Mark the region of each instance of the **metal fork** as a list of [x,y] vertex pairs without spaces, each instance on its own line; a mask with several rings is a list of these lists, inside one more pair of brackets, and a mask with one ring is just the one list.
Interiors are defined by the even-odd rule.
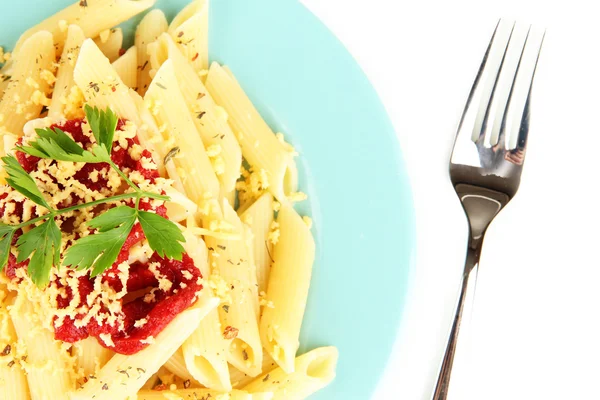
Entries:
[[460,330],[462,317],[472,305],[484,235],[490,223],[515,195],[519,186],[525,155],[529,126],[531,89],[545,33],[536,29],[504,20],[499,20],[472,88],[460,122],[450,162],[450,178],[468,219],[470,228],[467,254],[458,303],[446,350],[432,400],[448,400],[452,368],[460,331],[463,338],[465,329]]

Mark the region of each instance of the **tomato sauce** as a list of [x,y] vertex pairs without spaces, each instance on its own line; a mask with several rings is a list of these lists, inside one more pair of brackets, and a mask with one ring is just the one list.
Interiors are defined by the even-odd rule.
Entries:
[[[121,354],[129,355],[134,354],[146,347],[176,316],[187,308],[194,302],[197,292],[203,288],[200,283],[201,274],[191,258],[184,253],[181,261],[161,258],[155,252],[146,263],[138,262],[129,265],[129,273],[126,283],[128,293],[142,292],[138,298],[121,298],[121,309],[117,316],[120,323],[109,323],[93,318],[83,326],[77,323],[87,316],[82,312],[73,318],[68,316],[59,323],[55,320],[55,339],[66,342],[73,343],[91,336],[97,338],[100,344]],[[122,291],[124,285],[119,277],[118,265],[128,260],[131,248],[146,239],[139,223],[135,223],[113,266],[95,278],[91,278],[89,274],[78,278],[78,291],[81,299],[78,306],[82,306],[89,294],[93,293],[95,280],[99,279],[116,292]],[[159,176],[157,169],[145,169],[140,161],[142,157],[151,158],[151,153],[144,149],[139,160],[134,160],[125,149],[115,144],[111,156],[112,161],[120,168],[138,172],[153,183]],[[93,191],[107,187],[107,180],[100,177],[93,182],[89,175],[95,170],[102,171],[111,167],[105,163],[87,164],[75,174],[74,178]],[[91,145],[90,138],[82,132],[82,120],[72,120],[62,124],[53,126],[71,134],[73,138],[85,148]],[[16,158],[27,172],[31,172],[38,168],[38,158],[17,151]],[[28,260],[17,264],[15,256],[11,254],[5,272],[9,278],[16,279],[16,269],[28,266]],[[72,287],[58,285],[66,291],[66,297],[57,296],[58,308],[63,309],[72,306],[71,302],[74,298]],[[151,202],[142,200],[140,204],[140,209],[153,211],[166,218],[166,209],[165,205],[153,206]],[[149,268],[151,264],[157,266],[161,278],[166,278],[171,284],[169,288],[161,286],[154,273]],[[137,137],[128,139],[128,145],[140,144]],[[83,199],[73,198],[70,205],[83,203]],[[121,130],[125,123],[120,119],[116,130]],[[110,335],[109,345],[100,336]],[[17,206],[14,212],[22,212],[22,207]],[[101,309],[99,313],[106,313],[110,310]],[[4,209],[0,209],[0,213],[4,213]]]

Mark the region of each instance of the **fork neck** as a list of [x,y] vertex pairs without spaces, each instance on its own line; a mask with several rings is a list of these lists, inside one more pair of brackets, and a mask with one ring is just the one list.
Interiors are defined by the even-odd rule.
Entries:
[[469,275],[473,270],[477,268],[479,263],[483,242],[484,234],[476,238],[470,233],[469,241],[466,256],[464,273],[465,277]]
[[504,206],[509,202],[510,198],[508,195],[482,187],[464,184],[457,184],[455,188],[469,222],[469,239],[467,257],[467,262],[465,268],[465,273],[469,273],[478,264],[485,232],[493,219]]

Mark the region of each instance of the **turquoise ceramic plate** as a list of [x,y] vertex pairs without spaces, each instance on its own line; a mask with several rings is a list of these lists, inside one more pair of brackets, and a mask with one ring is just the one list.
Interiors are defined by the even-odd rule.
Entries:
[[[211,11],[210,51],[212,59],[226,64],[232,69],[262,114],[275,130],[283,132],[299,151],[301,189],[309,194],[310,201],[302,207],[302,212],[312,215],[318,250],[309,300],[301,337],[301,352],[323,345],[336,345],[340,351],[337,379],[331,386],[315,395],[314,399],[367,400],[372,392],[386,364],[403,310],[411,272],[415,233],[410,189],[394,130],[375,92],[357,64],[330,32],[308,11],[294,0],[213,0]],[[10,48],[24,30],[72,2],[74,0],[28,0],[4,5],[0,19],[0,43]],[[156,3],[171,19],[189,0],[160,0]],[[133,24],[127,24],[128,31],[132,32]]]

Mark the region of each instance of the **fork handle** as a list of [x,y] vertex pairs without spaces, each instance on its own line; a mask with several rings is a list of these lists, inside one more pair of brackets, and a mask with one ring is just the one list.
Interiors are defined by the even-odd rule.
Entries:
[[444,400],[448,399],[453,364],[458,342],[468,335],[468,329],[470,324],[461,324],[464,314],[470,319],[470,314],[474,300],[475,289],[483,236],[483,233],[478,239],[471,238],[470,244],[468,248],[464,272],[462,278],[462,282],[460,294],[457,307],[445,353],[441,367],[433,396],[433,400]]

